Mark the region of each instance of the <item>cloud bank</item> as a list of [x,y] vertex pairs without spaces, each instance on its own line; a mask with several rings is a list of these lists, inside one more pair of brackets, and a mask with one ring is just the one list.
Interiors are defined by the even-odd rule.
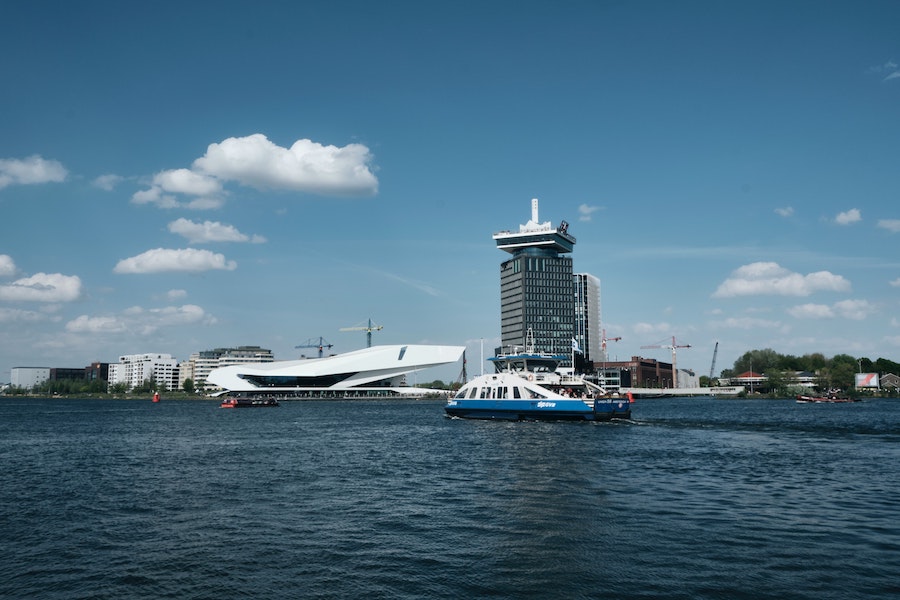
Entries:
[[63,182],[69,174],[59,161],[43,159],[39,154],[23,159],[0,159],[0,189],[15,184],[21,185],[38,184],[53,182]]
[[19,279],[9,284],[0,285],[0,300],[11,301],[54,302],[70,302],[78,299],[81,295],[82,284],[79,276],[69,276],[58,274],[37,273],[29,277]]
[[151,334],[163,327],[181,326],[200,323],[209,325],[215,323],[216,319],[205,312],[202,307],[190,303],[179,307],[175,306],[147,309],[135,306],[127,309],[120,314],[114,315],[95,316],[81,315],[66,324],[66,330],[75,333],[100,334],[123,333],[128,332],[140,335]]
[[[296,140],[290,148],[280,147],[269,140],[265,135],[257,133],[244,137],[233,137],[209,145],[205,154],[194,161],[190,169],[182,168],[163,171],[154,176],[150,188],[136,192],[132,197],[132,202],[139,204],[153,203],[162,208],[186,207],[197,209],[219,208],[223,203],[223,182],[230,182],[265,190],[284,190],[331,196],[372,196],[378,192],[378,181],[370,167],[373,157],[367,147],[361,144],[349,144],[343,147],[320,144],[307,139]],[[192,197],[186,204],[178,200],[178,195]]]
[[220,242],[242,242],[265,243],[266,239],[260,235],[249,236],[240,232],[233,226],[218,222],[206,221],[202,223],[197,223],[184,218],[180,218],[168,224],[169,231],[184,237],[191,243]]
[[139,255],[121,260],[117,264],[114,269],[114,273],[125,274],[138,274],[168,272],[201,272],[211,270],[234,270],[237,266],[237,262],[225,260],[224,255],[205,250],[189,248],[185,249],[169,249],[157,248],[145,252]]
[[835,291],[844,292],[850,290],[850,282],[841,276],[825,271],[821,271],[804,275],[792,272],[773,262],[756,262],[737,268],[717,289],[712,295],[715,299],[741,296],[762,295],[806,296],[819,291]]

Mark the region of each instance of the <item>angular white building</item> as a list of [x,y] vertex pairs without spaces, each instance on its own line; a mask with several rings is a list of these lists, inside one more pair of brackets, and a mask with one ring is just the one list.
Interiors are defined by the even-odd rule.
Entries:
[[465,350],[464,346],[412,345],[387,345],[372,347],[322,358],[235,365],[214,369],[207,378],[207,382],[218,386],[232,394],[251,396],[258,395],[277,396],[306,399],[373,398],[411,398],[420,397],[429,390],[406,386],[406,376],[410,373],[459,361]]

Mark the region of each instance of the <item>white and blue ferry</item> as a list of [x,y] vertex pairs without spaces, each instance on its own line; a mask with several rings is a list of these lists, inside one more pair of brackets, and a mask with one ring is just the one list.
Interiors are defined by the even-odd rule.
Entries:
[[631,398],[609,395],[600,387],[581,376],[557,371],[558,364],[565,356],[529,353],[498,356],[492,359],[497,369],[497,373],[482,375],[463,385],[457,393],[448,400],[445,410],[449,416],[478,419],[531,420],[576,420],[599,421],[631,418]]

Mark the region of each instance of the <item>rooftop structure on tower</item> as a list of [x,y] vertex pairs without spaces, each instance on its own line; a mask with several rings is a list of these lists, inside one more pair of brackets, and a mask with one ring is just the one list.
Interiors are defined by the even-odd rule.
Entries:
[[524,250],[546,250],[554,256],[560,253],[572,253],[576,241],[574,237],[568,234],[568,223],[563,220],[555,230],[549,221],[540,224],[538,214],[538,199],[531,200],[531,218],[526,224],[520,225],[518,232],[502,231],[492,235],[498,248],[514,255]]

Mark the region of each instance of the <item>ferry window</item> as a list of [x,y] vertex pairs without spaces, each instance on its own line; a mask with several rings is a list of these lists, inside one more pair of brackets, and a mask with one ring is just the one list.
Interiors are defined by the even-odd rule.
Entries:
[[470,390],[469,393],[468,398],[471,399],[476,398],[478,390],[478,388],[473,386]]
[[519,399],[521,398],[520,393],[520,388],[516,387],[513,387],[513,394],[515,399]]
[[465,396],[465,390],[460,389],[458,392],[454,397],[460,399],[464,398]]
[[499,398],[505,399],[509,398],[508,393],[508,388],[504,386],[505,387],[499,388]]
[[484,399],[489,397],[489,388],[481,388],[480,399]]

